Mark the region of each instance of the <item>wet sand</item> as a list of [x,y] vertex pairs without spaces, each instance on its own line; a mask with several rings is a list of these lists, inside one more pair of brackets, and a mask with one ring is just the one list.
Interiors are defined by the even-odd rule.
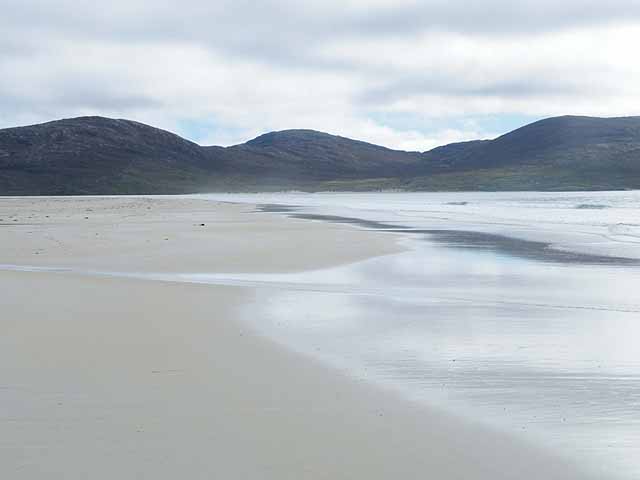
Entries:
[[[255,298],[251,288],[188,284],[73,274],[0,271],[2,309],[0,347],[0,472],[4,478],[154,478],[366,479],[387,478],[488,479],[586,478],[574,466],[512,438],[435,410],[405,401],[391,393],[341,375],[258,336],[237,318],[238,309]],[[342,226],[256,214],[251,207],[183,199],[0,199],[0,219],[14,223],[0,229],[1,264],[156,272],[283,272],[325,267],[399,251],[393,237]]]
[[342,216],[301,213],[296,213],[296,207],[282,207],[278,209],[272,205],[263,211],[286,213],[290,218],[323,221],[334,224],[349,224],[368,229],[377,229],[385,232],[427,236],[428,240],[444,244],[449,247],[467,249],[472,248],[483,249],[522,258],[551,263],[585,265],[606,265],[635,266],[640,265],[640,260],[635,258],[575,252],[556,248],[549,242],[533,241],[502,235],[474,231],[441,229],[419,229],[406,226]]

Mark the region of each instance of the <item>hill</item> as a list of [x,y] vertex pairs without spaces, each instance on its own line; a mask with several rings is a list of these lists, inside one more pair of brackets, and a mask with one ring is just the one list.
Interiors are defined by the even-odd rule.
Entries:
[[440,180],[447,182],[452,182],[452,172],[465,172],[458,179],[466,177],[468,185],[471,172],[476,171],[478,183],[489,181],[488,187],[499,189],[554,189],[552,190],[640,188],[640,117],[606,118],[564,116],[542,120],[520,128],[491,141],[473,142],[461,152],[451,152],[451,149],[460,149],[455,145],[434,150],[424,155],[433,163],[449,160],[444,169],[449,175]]
[[151,193],[160,191],[168,193],[184,192],[203,175],[207,175],[211,162],[198,145],[171,133],[135,122],[97,117],[84,117],[57,121],[38,125],[0,130],[0,193],[7,195],[133,193]]
[[280,183],[306,183],[338,179],[349,180],[383,176],[401,176],[411,167],[423,161],[420,153],[397,151],[364,142],[310,130],[287,130],[264,134],[244,144],[233,146],[217,152],[216,157],[220,163],[225,174],[254,175],[275,184]]
[[313,190],[372,190],[386,188],[417,190],[521,190],[526,189],[555,190],[640,188],[640,117],[606,118],[565,116],[538,121],[492,140],[465,142],[439,147],[427,152],[405,152],[310,130],[291,130],[267,133],[243,144],[230,147],[202,147],[171,133],[136,122],[98,117],[84,117],[0,130],[0,195],[186,193],[218,190],[267,190],[291,188]]

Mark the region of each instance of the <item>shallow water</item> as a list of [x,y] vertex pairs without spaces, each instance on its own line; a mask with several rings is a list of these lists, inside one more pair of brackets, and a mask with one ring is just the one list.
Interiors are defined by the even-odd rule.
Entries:
[[357,223],[360,227],[396,230],[410,250],[343,267],[291,275],[186,275],[183,280],[258,286],[255,305],[248,306],[247,313],[261,307],[265,315],[246,317],[260,332],[288,346],[361,378],[398,390],[411,399],[436,405],[518,435],[585,464],[605,478],[640,479],[640,266],[640,192],[606,192],[602,193],[328,194],[214,195],[212,199],[299,206],[285,215],[303,214],[312,218]]
[[[163,280],[251,286],[256,293],[254,302],[246,308],[245,320],[261,333],[291,349],[313,357],[363,380],[396,390],[408,398],[443,408],[514,434],[587,466],[601,478],[630,480],[640,478],[640,259],[640,192],[589,193],[281,194],[203,196],[211,199],[265,204],[263,210],[313,221],[341,222],[395,236],[407,246],[407,251],[337,268],[292,274],[215,274],[147,275],[138,273],[85,271],[78,273],[152,278]],[[72,269],[4,266],[0,268],[21,270],[76,271]]]
[[640,191],[620,192],[463,192],[441,193],[332,193],[307,194],[301,193],[277,194],[234,194],[204,195],[200,197],[230,201],[256,203],[278,206],[300,206],[304,213],[349,217],[420,229],[462,230],[498,234],[534,241],[550,242],[561,248],[578,252],[640,258]]

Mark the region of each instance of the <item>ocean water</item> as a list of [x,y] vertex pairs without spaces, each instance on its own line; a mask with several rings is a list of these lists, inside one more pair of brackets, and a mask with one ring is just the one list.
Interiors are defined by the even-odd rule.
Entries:
[[408,193],[205,195],[208,199],[263,204],[264,210],[314,221],[337,221],[395,236],[408,250],[337,268],[285,275],[184,275],[183,280],[256,286],[255,304],[247,305],[246,319],[256,330],[282,344],[363,379],[396,390],[410,399],[443,408],[528,440],[581,463],[605,479],[640,479],[640,192],[558,193]]

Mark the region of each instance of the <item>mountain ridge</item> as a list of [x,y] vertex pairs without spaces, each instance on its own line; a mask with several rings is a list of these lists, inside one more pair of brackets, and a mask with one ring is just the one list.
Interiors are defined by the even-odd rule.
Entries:
[[575,190],[640,188],[640,116],[605,118],[567,115],[540,120],[490,140],[478,140],[445,145],[423,152],[402,151],[309,129],[293,129],[264,133],[244,143],[227,147],[201,146],[170,132],[130,120],[94,116],[80,117],[0,130],[0,195],[26,195],[148,193],[192,193],[206,191],[240,191],[296,188],[305,190],[371,190],[391,188],[412,190],[505,189]]

